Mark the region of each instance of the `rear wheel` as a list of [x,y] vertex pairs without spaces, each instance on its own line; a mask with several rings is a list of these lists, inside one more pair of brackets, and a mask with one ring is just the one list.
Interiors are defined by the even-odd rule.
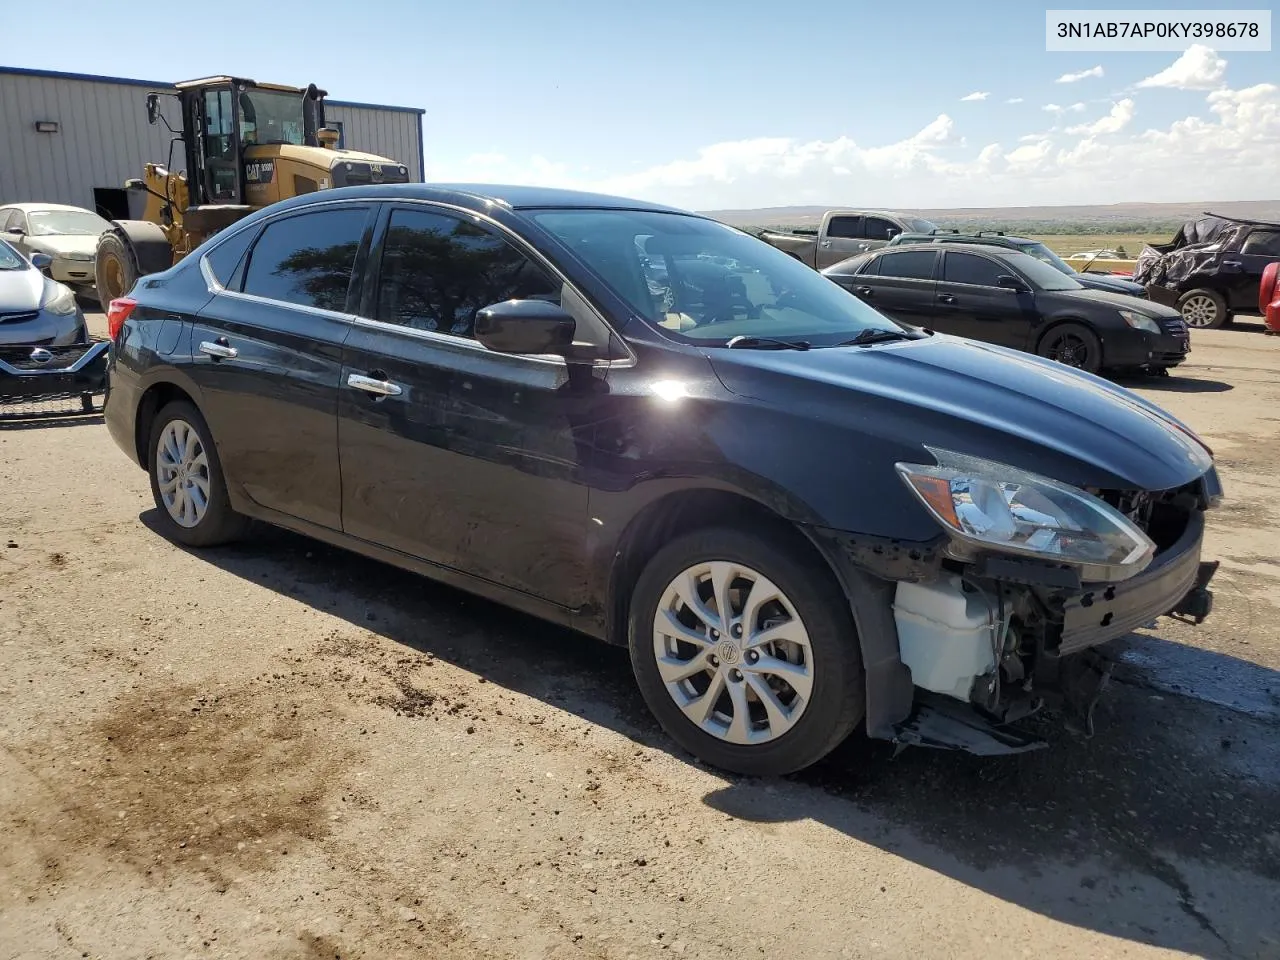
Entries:
[[150,435],[148,468],[154,500],[159,512],[161,525],[167,537],[188,546],[212,546],[232,541],[244,534],[248,520],[231,509],[221,465],[207,424],[197,408],[188,401],[175,401],[165,406],[153,421]]
[[668,734],[685,749],[716,767],[751,775],[782,775],[816,763],[845,739],[863,715],[864,697],[861,657],[848,603],[825,564],[786,537],[711,528],[689,534],[667,545],[646,565],[633,594],[628,640],[634,672],[646,703]]
[[1204,288],[1200,288],[1188,292],[1180,298],[1178,307],[1185,322],[1191,327],[1206,329],[1220,328],[1229,321],[1229,313],[1225,298],[1217,291]]
[[101,305],[105,309],[111,300],[126,295],[136,282],[140,272],[133,251],[119,233],[107,232],[99,240],[95,260],[96,291]]
[[1092,373],[1098,372],[1102,365],[1102,347],[1097,335],[1081,324],[1067,323],[1050,329],[1041,341],[1037,352],[1042,356],[1066,365]]

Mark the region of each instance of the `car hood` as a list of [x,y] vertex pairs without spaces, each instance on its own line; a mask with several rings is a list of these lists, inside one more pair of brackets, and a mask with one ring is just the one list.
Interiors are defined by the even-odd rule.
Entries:
[[26,237],[24,243],[32,252],[42,252],[55,256],[77,252],[95,258],[98,240],[98,235],[40,235]]
[[1139,297],[1143,297],[1146,289],[1140,284],[1120,277],[1083,273],[1078,273],[1073,278],[1089,289],[1099,290]]
[[[823,348],[806,351],[707,350],[708,360],[727,391],[845,427],[852,445],[865,436],[867,449],[887,450],[897,459],[929,463],[924,444],[998,461],[1085,488],[1163,490],[1183,486],[1205,473],[1212,464],[1211,456],[1185,425],[1135,394],[1095,377],[1037,357],[1004,348],[935,334],[925,339],[864,347]],[[850,496],[857,496],[857,477],[849,477]]]
[[48,281],[40,272],[34,269],[19,269],[17,270],[0,270],[0,314],[29,312],[38,309],[43,301]]
[[1050,292],[1054,297],[1065,297],[1075,300],[1083,300],[1095,305],[1112,307],[1118,310],[1123,309],[1142,313],[1155,318],[1176,319],[1180,317],[1180,313],[1170,307],[1146,300],[1137,303],[1134,296],[1100,289],[1087,289]]

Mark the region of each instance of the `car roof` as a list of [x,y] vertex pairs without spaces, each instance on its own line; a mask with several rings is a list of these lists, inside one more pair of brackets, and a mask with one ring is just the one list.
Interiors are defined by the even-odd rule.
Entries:
[[[980,252],[1007,256],[1011,255],[1022,256],[1030,256],[1009,246],[989,243],[962,241],[967,248],[975,248]],[[887,246],[869,252],[869,254],[886,254],[908,250],[929,250],[936,251],[939,245],[931,240],[923,242],[902,243],[891,247]]]
[[[980,236],[976,234],[966,234],[944,233],[926,234],[914,232],[902,235],[911,238],[903,241],[896,245],[905,245],[916,242],[925,243],[942,243],[985,244],[1004,247],[1013,246],[1029,245],[1039,242],[1033,239],[1016,235],[1001,234],[986,236]],[[919,241],[915,240],[919,236]]]
[[649,202],[603,194],[556,188],[519,185],[465,183],[401,183],[351,187],[303,195],[299,200],[317,202],[336,197],[382,199],[420,199],[451,203],[478,212],[495,205],[514,210],[547,208],[596,209],[666,212],[697,216],[688,211]]
[[0,209],[10,210],[15,209],[25,212],[52,210],[79,211],[93,213],[85,208],[67,204],[32,202],[23,202],[10,204],[0,205]]

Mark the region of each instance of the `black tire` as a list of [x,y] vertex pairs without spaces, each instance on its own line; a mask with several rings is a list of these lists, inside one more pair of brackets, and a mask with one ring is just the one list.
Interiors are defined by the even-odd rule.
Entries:
[[[187,400],[171,402],[161,409],[152,423],[147,446],[147,469],[162,531],[168,538],[187,546],[206,547],[228,543],[240,538],[248,527],[248,519],[232,510],[227,494],[226,482],[209,427],[198,409]],[[202,517],[193,526],[183,526],[172,516],[162,496],[160,487],[158,447],[167,425],[181,420],[193,430],[204,453],[207,466],[203,472],[208,484],[207,506]]]
[[[628,637],[633,669],[643,697],[662,728],[682,747],[712,766],[741,774],[771,776],[795,772],[819,761],[843,741],[863,717],[865,700],[864,678],[858,639],[848,602],[828,567],[806,546],[780,534],[757,535],[722,527],[692,532],[666,545],[646,565],[636,584],[630,610]],[[734,744],[709,733],[685,716],[667,689],[658,668],[654,644],[654,620],[667,587],[680,573],[697,564],[717,560],[742,564],[771,580],[788,599],[803,623],[813,656],[813,689],[802,714],[785,734],[759,744]]]
[[1183,294],[1178,300],[1178,309],[1188,326],[1197,329],[1215,329],[1223,327],[1229,320],[1230,316],[1226,300],[1218,291],[1207,288],[1197,288]]
[[106,232],[99,239],[95,259],[95,284],[101,308],[105,310],[113,299],[126,295],[136,282],[140,272],[134,252],[124,238],[118,232]]
[[1102,368],[1103,354],[1101,342],[1093,331],[1081,324],[1075,323],[1063,323],[1047,331],[1040,341],[1037,352],[1041,356],[1095,374]]

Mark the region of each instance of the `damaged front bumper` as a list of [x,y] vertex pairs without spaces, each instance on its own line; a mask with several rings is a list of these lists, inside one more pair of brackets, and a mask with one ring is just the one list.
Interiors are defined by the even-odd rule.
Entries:
[[[871,737],[908,745],[963,751],[982,756],[1006,755],[1042,748],[1045,742],[1010,725],[1047,705],[1072,729],[1091,735],[1093,710],[1110,677],[1111,660],[1097,648],[1167,614],[1199,624],[1212,612],[1213,596],[1209,586],[1219,564],[1201,560],[1205,523],[1203,510],[1193,510],[1175,541],[1162,548],[1144,572],[1119,583],[1081,584],[1074,572],[1047,565],[1038,566],[998,558],[948,574],[942,557],[929,545],[893,545],[869,553],[864,542],[842,539],[838,550],[862,645],[866,677],[866,733]],[[966,701],[963,688],[932,682],[928,672],[938,661],[912,663],[913,655],[902,617],[921,619],[903,603],[902,583],[936,584],[947,579],[964,584],[964,595],[981,610],[985,601],[989,613],[992,648],[984,651],[975,643],[973,651],[990,655],[984,668],[975,669]],[[932,623],[940,640],[933,648],[950,655],[949,643],[972,643],[972,632],[956,631],[953,624]],[[880,558],[884,569],[868,571],[868,559]],[[1221,489],[1207,491],[1212,501]]]

